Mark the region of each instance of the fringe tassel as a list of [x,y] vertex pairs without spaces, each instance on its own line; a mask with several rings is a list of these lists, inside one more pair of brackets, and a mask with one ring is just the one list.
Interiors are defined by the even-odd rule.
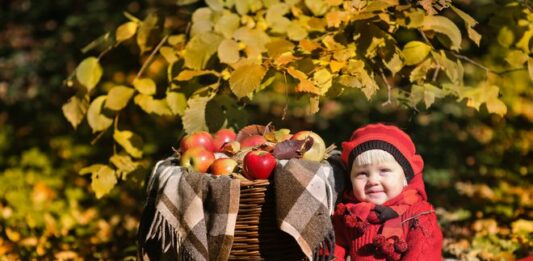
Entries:
[[324,240],[313,252],[313,259],[311,260],[318,261],[326,261],[333,260],[334,258],[335,236],[333,230],[326,235],[326,236]]
[[177,260],[192,260],[192,256],[186,250],[183,245],[183,238],[179,235],[175,229],[164,217],[159,211],[155,212],[154,219],[146,236],[145,241],[152,239],[157,239],[160,243],[162,253],[166,253],[173,248],[175,252]]

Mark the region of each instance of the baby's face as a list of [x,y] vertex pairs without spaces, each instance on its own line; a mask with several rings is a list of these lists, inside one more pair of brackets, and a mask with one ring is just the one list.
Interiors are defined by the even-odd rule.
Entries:
[[368,202],[380,205],[400,194],[407,182],[402,168],[396,161],[392,160],[379,163],[374,163],[366,165],[353,165],[350,177],[354,194],[357,199],[362,202]]

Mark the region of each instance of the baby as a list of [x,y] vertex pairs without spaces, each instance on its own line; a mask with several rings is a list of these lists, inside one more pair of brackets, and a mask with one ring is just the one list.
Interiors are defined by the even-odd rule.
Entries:
[[335,260],[344,260],[348,256],[353,260],[441,260],[442,234],[433,207],[428,203],[423,181],[422,174],[424,164],[422,158],[416,154],[415,147],[411,139],[405,132],[394,126],[379,124],[370,124],[355,131],[349,141],[343,142],[342,147],[342,161],[347,167],[351,184],[343,194],[342,202],[337,205],[333,218],[336,239],[336,243],[334,252]]

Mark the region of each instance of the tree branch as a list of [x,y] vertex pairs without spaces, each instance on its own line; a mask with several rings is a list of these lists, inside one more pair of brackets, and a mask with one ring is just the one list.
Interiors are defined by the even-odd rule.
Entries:
[[161,47],[167,39],[169,35],[165,35],[154,49],[150,55],[144,63],[135,78],[136,79],[138,79],[142,74],[155,55],[155,54]]

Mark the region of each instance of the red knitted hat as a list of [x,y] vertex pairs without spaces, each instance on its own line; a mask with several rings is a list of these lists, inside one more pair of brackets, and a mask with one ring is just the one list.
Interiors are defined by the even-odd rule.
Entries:
[[370,124],[354,131],[350,140],[342,143],[342,153],[341,157],[348,170],[351,170],[354,159],[360,154],[368,150],[379,149],[389,152],[402,167],[408,182],[416,175],[422,172],[424,164],[423,160],[420,155],[416,154],[415,146],[410,137],[404,132],[395,126],[380,124]]

